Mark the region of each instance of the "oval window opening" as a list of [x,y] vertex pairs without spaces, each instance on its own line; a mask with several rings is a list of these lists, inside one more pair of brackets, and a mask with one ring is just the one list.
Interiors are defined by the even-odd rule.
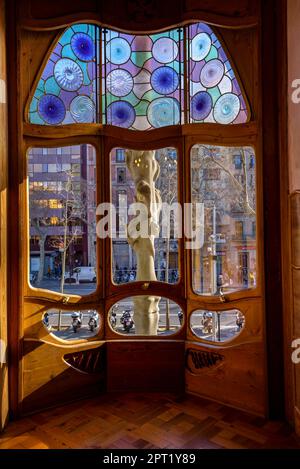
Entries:
[[184,318],[184,314],[180,306],[176,303],[166,298],[153,295],[142,295],[123,299],[113,305],[109,311],[108,320],[110,326],[113,331],[122,334],[130,336],[135,335],[154,336],[158,335],[162,336],[166,336],[174,334],[180,330],[183,324]]
[[44,327],[46,328],[49,333],[58,338],[64,340],[76,340],[87,339],[94,336],[99,332],[100,326],[100,318],[99,313],[95,310],[80,310],[64,311],[57,309],[50,309],[45,312],[42,319]]
[[245,325],[245,316],[241,311],[237,309],[222,311],[217,311],[197,310],[192,313],[190,319],[190,326],[193,333],[201,339],[213,342],[222,342],[230,340],[240,334]]

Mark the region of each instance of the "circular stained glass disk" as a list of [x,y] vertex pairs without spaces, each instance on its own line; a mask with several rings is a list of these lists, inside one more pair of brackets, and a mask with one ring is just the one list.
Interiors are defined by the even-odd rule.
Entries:
[[157,39],[154,43],[152,50],[153,57],[159,62],[162,63],[169,63],[175,60],[178,54],[178,47],[176,43],[173,39],[167,37],[164,37]]
[[70,59],[61,59],[56,62],[54,69],[54,75],[55,79],[58,84],[63,90],[70,91],[74,91],[78,90],[81,86],[83,82],[83,73],[79,65],[74,61]]
[[239,113],[240,109],[240,101],[238,96],[232,93],[226,93],[218,98],[214,108],[214,117],[217,123],[224,124],[229,124],[235,120]]
[[43,95],[39,101],[38,107],[38,111],[40,116],[47,124],[54,125],[60,124],[64,119],[66,114],[66,110],[64,104],[62,100],[56,96],[49,94],[45,94],[47,95]]
[[192,39],[190,47],[190,53],[192,60],[196,61],[200,61],[204,59],[208,54],[210,50],[212,42],[210,36],[206,33],[199,33]]
[[135,120],[135,111],[133,107],[130,103],[123,101],[115,101],[108,106],[107,111],[107,120],[108,124],[114,125],[119,127],[130,128]]
[[180,109],[179,104],[177,100],[173,98],[159,98],[152,101],[149,105],[147,111],[147,116],[150,123],[155,128],[172,125],[178,125],[180,118]]
[[192,97],[191,102],[191,116],[193,120],[197,121],[201,121],[205,119],[210,113],[212,108],[212,103],[213,105],[212,99],[209,93],[205,91],[200,91]]
[[91,36],[85,33],[77,33],[72,36],[71,41],[71,47],[75,55],[81,60],[87,62],[93,60],[95,56],[95,45],[93,40]]
[[167,66],[163,66],[156,69],[152,74],[151,79],[151,83],[152,87],[157,93],[164,94],[168,94],[172,93],[177,89],[179,81],[178,74],[172,68]]
[[111,63],[119,65],[122,64],[126,63],[129,59],[131,54],[131,50],[129,44],[125,39],[118,37],[112,39],[107,43],[106,48],[106,54],[108,59]]
[[211,88],[217,86],[220,81],[222,80],[224,73],[224,66],[222,62],[218,59],[214,59],[207,62],[202,69],[200,75],[200,80],[203,86],[207,88]]
[[128,71],[121,69],[116,69],[109,73],[107,77],[107,87],[110,93],[116,96],[121,97],[128,95],[132,91],[133,87],[133,80],[132,76]]
[[70,105],[70,111],[73,118],[75,122],[82,123],[90,123],[94,121],[94,116],[95,112],[94,105],[93,101],[87,96],[76,96],[72,101]]

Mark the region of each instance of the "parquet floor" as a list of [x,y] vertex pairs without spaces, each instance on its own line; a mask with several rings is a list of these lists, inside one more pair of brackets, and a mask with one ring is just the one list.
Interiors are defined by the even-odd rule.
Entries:
[[45,411],[9,424],[4,432],[0,436],[0,449],[8,448],[13,449],[110,448],[130,449],[143,448],[188,448],[192,449],[205,448],[211,449],[224,448],[232,449],[277,448],[300,448],[300,442],[287,424],[279,421],[268,421],[206,400],[191,396],[177,398],[168,394],[108,394],[95,398],[78,402],[62,407]]

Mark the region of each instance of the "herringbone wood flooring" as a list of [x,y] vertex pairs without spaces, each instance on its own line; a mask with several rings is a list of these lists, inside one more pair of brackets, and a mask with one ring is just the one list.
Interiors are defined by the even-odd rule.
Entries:
[[168,394],[108,394],[91,399],[70,404],[70,405],[42,412],[9,424],[5,431],[0,436],[0,449],[8,448],[16,449],[105,448],[135,449],[140,448],[208,448],[212,449],[223,448],[233,449],[254,448],[300,448],[300,443],[286,423],[278,421],[269,421],[206,400],[191,396],[177,398]]

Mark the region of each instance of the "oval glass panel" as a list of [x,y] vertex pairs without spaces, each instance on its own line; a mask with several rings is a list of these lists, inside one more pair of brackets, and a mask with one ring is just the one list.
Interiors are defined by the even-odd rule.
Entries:
[[43,324],[47,331],[56,337],[63,340],[76,340],[87,339],[96,335],[97,335],[101,325],[101,321],[99,313],[95,310],[69,310],[49,309],[44,313],[42,318]]
[[236,309],[224,311],[217,311],[197,310],[192,313],[190,317],[190,327],[193,333],[198,337],[204,340],[215,342],[222,342],[231,340],[241,332],[245,325],[245,316],[240,310]]
[[109,312],[108,319],[109,324],[112,330],[118,333],[130,336],[137,335],[151,336],[162,335],[171,335],[175,333],[182,327],[184,319],[184,315],[181,307],[171,300],[167,298],[154,295],[141,295],[125,298],[119,301],[112,306]]

